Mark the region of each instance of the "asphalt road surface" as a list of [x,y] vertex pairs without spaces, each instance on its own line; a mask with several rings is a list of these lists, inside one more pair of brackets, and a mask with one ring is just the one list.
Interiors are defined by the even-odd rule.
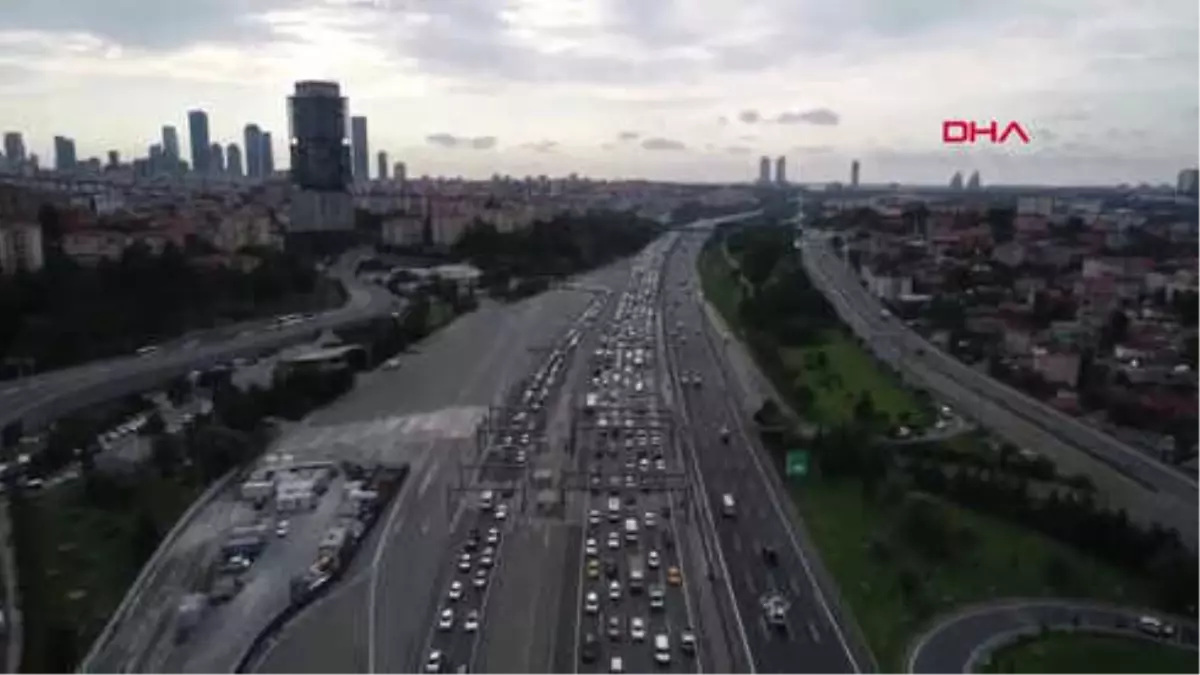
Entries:
[[1195,549],[1197,538],[1197,487],[1195,481],[1139,451],[1086,424],[1049,407],[942,352],[895,319],[881,313],[882,307],[852,276],[848,268],[830,250],[819,233],[804,236],[803,260],[815,284],[824,292],[850,327],[870,344],[875,353],[947,400],[958,401],[959,412],[968,415],[1016,444],[1051,456],[1065,471],[1082,473],[1090,477],[1103,499],[1128,511],[1132,517],[1147,523],[1155,522],[1178,531],[1186,544]]
[[[466,478],[464,464],[479,462],[475,437],[450,443],[433,441],[411,459],[412,471],[404,489],[368,541],[343,582],[289,626],[255,669],[264,672],[409,672],[422,662],[431,620],[430,609],[447,591],[439,581],[451,567],[451,557],[469,528],[469,520],[459,514],[462,501],[452,491]],[[578,291],[552,291],[507,307],[488,304],[463,317],[405,357],[398,370],[377,375],[388,384],[360,394],[357,390],[334,406],[316,414],[312,423],[318,426],[415,410],[434,410],[450,407],[479,407],[502,403],[502,394],[540,362],[539,353],[567,328],[590,301],[590,294]],[[614,274],[611,268],[584,277],[602,283]],[[503,566],[504,553],[494,562]]]
[[[1044,628],[1051,629],[1125,634],[1193,649],[1197,646],[1196,622],[1176,617],[1166,617],[1138,609],[1054,599],[1015,599],[994,602],[972,607],[946,617],[918,639],[910,652],[906,666],[906,673],[956,673],[973,672],[971,668],[993,650],[1020,636],[1036,634]],[[1154,616],[1175,626],[1177,632],[1171,637],[1156,637],[1137,630],[1139,617]]]
[[148,355],[113,358],[25,378],[0,382],[0,427],[21,419],[26,428],[32,428],[89,405],[154,387],[171,378],[238,357],[308,340],[321,331],[351,324],[401,309],[401,302],[386,289],[357,281],[349,270],[351,255],[333,272],[345,284],[349,298],[343,307],[320,314],[300,324],[275,330],[263,330],[264,321],[253,321],[238,327],[236,332],[227,329],[205,332],[195,337],[177,339]]
[[[844,628],[833,585],[802,531],[793,528],[791,507],[757,439],[744,430],[741,408],[729,398],[736,388],[727,382],[723,351],[714,348],[705,316],[695,266],[703,235],[688,234],[672,256],[665,280],[665,321],[675,377],[683,399],[694,458],[702,478],[701,490],[716,521],[716,533],[730,594],[734,597],[741,638],[753,658],[755,669],[762,672],[856,672],[872,668],[867,650]],[[770,601],[785,606],[786,628],[769,625],[764,604]],[[734,503],[733,514],[723,515],[723,496],[728,494]],[[764,551],[768,548],[775,553],[776,564],[769,564]]]

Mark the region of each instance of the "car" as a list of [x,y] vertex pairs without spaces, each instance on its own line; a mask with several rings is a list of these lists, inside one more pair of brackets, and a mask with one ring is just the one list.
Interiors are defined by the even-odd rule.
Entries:
[[585,554],[590,557],[594,557],[598,555],[598,548],[596,540],[593,538],[588,538],[585,543]]
[[425,672],[430,673],[437,673],[441,671],[442,665],[442,652],[439,650],[431,650],[427,658],[425,665]]
[[595,579],[599,578],[600,570],[599,561],[593,558],[587,561],[586,571],[588,578]]
[[693,631],[689,628],[681,632],[680,641],[681,650],[687,655],[694,655],[696,651],[696,637]]
[[646,511],[644,515],[643,523],[645,528],[654,528],[656,525],[656,517],[654,513],[650,511]]
[[616,601],[621,599],[621,586],[620,582],[616,580],[612,580],[609,585],[608,590],[608,595],[611,600]]
[[461,582],[457,580],[451,582],[448,592],[448,600],[455,601],[461,599],[463,592],[463,586]]
[[475,574],[472,580],[472,583],[475,588],[480,589],[486,587],[488,580],[487,570],[483,569],[478,569]]
[[582,661],[586,663],[590,663],[594,662],[598,654],[598,646],[596,636],[588,632],[584,638],[581,646],[580,655]]
[[616,549],[620,548],[620,539],[618,533],[614,532],[611,532],[608,537],[607,542],[607,547],[610,549]]
[[438,629],[444,631],[450,630],[453,626],[454,620],[454,615],[453,610],[449,608],[446,608],[439,614]]
[[483,555],[479,558],[478,563],[481,568],[488,569],[494,566],[494,560],[492,556],[488,555]]
[[584,610],[586,614],[596,614],[599,610],[599,603],[598,594],[594,591],[590,591],[585,595]]
[[649,595],[650,606],[652,610],[657,610],[662,611],[665,607],[665,594],[663,589],[661,586],[655,585],[650,588]]
[[500,504],[495,507],[494,515],[496,519],[501,521],[506,520],[508,513],[508,508],[506,504]]
[[778,553],[773,547],[764,545],[761,550],[762,557],[766,565],[770,567],[774,567],[778,566]]
[[607,560],[604,564],[604,568],[605,576],[610,579],[615,579],[618,575],[618,568],[615,562],[611,560]]
[[651,569],[658,569],[661,561],[660,556],[657,550],[650,550],[647,555],[647,566]]
[[398,357],[394,357],[389,359],[385,362],[383,366],[385,370],[393,370],[399,368],[401,364],[401,359]]
[[610,616],[608,620],[607,629],[607,635],[612,640],[619,640],[622,632],[620,618],[617,616]]
[[471,609],[468,613],[463,623],[463,630],[466,632],[475,632],[479,629],[480,614],[478,609]]
[[471,555],[465,552],[460,555],[458,565],[458,569],[463,572],[468,572],[471,568]]
[[667,580],[670,585],[675,586],[679,586],[682,582],[681,571],[677,566],[670,566],[667,571]]
[[613,656],[610,660],[609,673],[624,673],[623,661],[622,657],[618,656]]
[[595,509],[589,510],[588,518],[588,522],[589,526],[597,526],[601,521],[601,515],[599,511]]
[[633,641],[644,641],[646,636],[646,627],[644,619],[640,617],[633,617],[630,621],[629,628],[630,636]]
[[275,532],[278,537],[286,537],[289,532],[290,528],[290,524],[288,520],[284,519],[283,520],[279,520],[276,524]]
[[488,532],[486,538],[486,543],[490,545],[498,545],[500,537],[499,529],[495,527],[491,527]]
[[661,633],[656,635],[654,639],[655,657],[655,661],[660,665],[664,666],[670,663],[671,657],[669,639],[667,635]]
[[665,472],[667,468],[665,459],[661,458],[655,460],[654,466],[656,471]]

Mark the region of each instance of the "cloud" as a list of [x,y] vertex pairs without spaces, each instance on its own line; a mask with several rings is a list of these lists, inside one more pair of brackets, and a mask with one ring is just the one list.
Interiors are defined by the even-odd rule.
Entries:
[[725,147],[724,151],[729,154],[738,155],[748,155],[753,153],[753,149],[749,147],[745,146],[734,145]]
[[494,136],[472,137],[461,137],[446,133],[437,133],[435,134],[427,135],[425,139],[427,144],[447,148],[466,148],[478,150],[487,150],[495,148],[497,144],[497,140]]
[[657,151],[681,151],[686,150],[686,144],[678,140],[655,137],[644,139],[641,145],[643,149]]
[[559,147],[559,143],[557,141],[545,140],[544,141],[525,143],[520,147],[542,153],[547,153],[554,152]]
[[784,112],[775,117],[774,121],[779,124],[811,124],[821,126],[835,126],[839,124],[840,118],[836,112],[826,108],[817,108],[809,110],[793,112]]
[[640,133],[635,131],[621,131],[617,137],[619,141],[626,142],[636,140],[640,137]]
[[828,154],[834,152],[835,148],[829,145],[809,145],[805,146],[796,146],[791,148],[791,152],[799,154],[816,155]]
[[745,124],[755,124],[761,120],[761,114],[756,110],[748,109],[739,113],[738,116],[739,121]]
[[729,118],[723,115],[719,117],[717,121],[720,126],[727,126],[729,123]]

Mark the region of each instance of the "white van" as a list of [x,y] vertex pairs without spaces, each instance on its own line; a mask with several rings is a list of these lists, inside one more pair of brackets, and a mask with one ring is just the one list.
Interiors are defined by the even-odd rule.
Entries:
[[669,637],[665,634],[660,633],[656,635],[654,639],[655,659],[658,664],[665,665],[670,663],[671,659],[671,655]]
[[608,500],[608,515],[610,522],[616,522],[619,520],[621,511],[621,500],[617,497],[610,497]]
[[736,514],[736,510],[734,498],[729,492],[722,495],[722,512],[723,516],[733,518]]
[[625,538],[627,543],[636,543],[638,538],[639,524],[636,518],[631,517],[625,519]]
[[494,494],[492,490],[484,490],[480,496],[480,507],[485,511],[490,511],[494,505]]

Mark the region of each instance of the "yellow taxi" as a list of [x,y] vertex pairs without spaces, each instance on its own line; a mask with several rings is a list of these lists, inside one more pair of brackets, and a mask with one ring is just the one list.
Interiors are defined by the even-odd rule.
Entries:
[[677,566],[670,566],[667,571],[667,580],[670,585],[675,586],[679,586],[682,582],[681,571]]
[[600,574],[600,568],[599,561],[593,558],[588,560],[586,570],[588,578],[597,579]]

